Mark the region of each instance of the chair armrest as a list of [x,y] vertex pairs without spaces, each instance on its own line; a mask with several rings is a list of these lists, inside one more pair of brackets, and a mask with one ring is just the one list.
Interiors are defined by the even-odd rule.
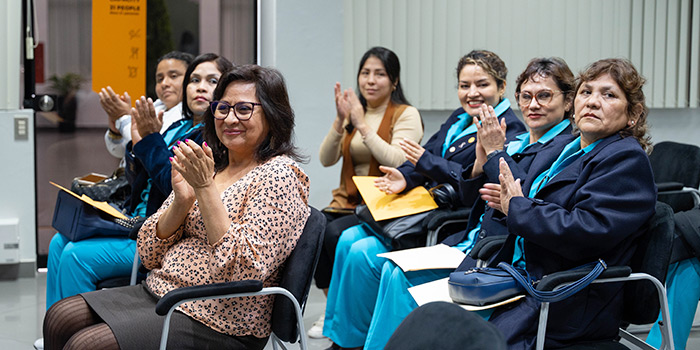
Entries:
[[256,292],[262,290],[264,284],[259,280],[243,280],[239,281],[184,287],[170,291],[159,300],[156,306],[156,313],[161,316],[166,315],[172,306],[185,299],[222,295],[237,293],[243,293]]
[[500,235],[496,236],[491,236],[478,240],[472,249],[469,254],[473,259],[483,260],[487,260],[495,254],[502,246],[506,240],[507,235]]
[[664,182],[660,183],[656,183],[658,190],[658,192],[673,191],[678,191],[683,190],[684,186],[682,183],[678,182]]
[[462,219],[466,222],[468,219],[471,208],[463,207],[465,208],[445,209],[437,209],[432,212],[424,219],[422,224],[423,228],[423,231],[432,231],[440,227],[445,221],[450,220],[458,220]]
[[[576,281],[582,278],[590,272],[593,268],[587,268],[585,269],[579,269],[572,271],[572,270],[557,272],[546,275],[537,283],[536,289],[542,291],[550,291],[563,284]],[[629,266],[613,266],[608,268],[596,279],[612,278],[627,277],[633,272]]]

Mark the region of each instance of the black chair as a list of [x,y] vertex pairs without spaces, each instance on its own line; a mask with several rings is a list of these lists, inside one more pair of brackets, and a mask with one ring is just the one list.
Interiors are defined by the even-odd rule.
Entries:
[[659,191],[659,200],[668,204],[673,208],[674,212],[689,210],[696,206],[700,205],[700,191],[697,190],[700,185],[700,147],[691,145],[668,141],[655,144],[653,151],[649,157],[652,167],[654,175]]
[[[463,230],[464,230],[467,225],[471,208],[463,207],[461,208],[437,209],[432,212],[423,220],[422,225],[423,231],[427,232],[426,241],[426,246],[431,246],[435,245],[448,234]],[[442,232],[448,233],[441,235]]]
[[[592,283],[627,282],[624,288],[624,302],[622,319],[623,323],[641,325],[655,322],[661,309],[662,320],[661,331],[663,340],[660,349],[674,349],[666,291],[664,283],[670,259],[674,236],[674,220],[672,208],[665,203],[657,202],[656,207],[656,214],[647,223],[648,229],[646,233],[639,238],[637,249],[629,266],[610,266]],[[567,271],[547,275],[537,284],[537,289],[542,291],[553,290],[569,283],[577,280],[589,271],[574,273]],[[537,349],[543,349],[548,315],[549,303],[542,303],[540,313],[537,338]],[[607,341],[577,345],[566,348],[571,350],[576,349],[628,349],[617,341]],[[655,349],[642,340],[621,328],[619,336],[640,349]],[[642,282],[646,280],[651,282]]]
[[166,349],[170,318],[173,312],[182,303],[199,300],[277,294],[285,296],[275,298],[272,315],[272,333],[271,337],[274,349],[286,348],[282,342],[293,343],[299,341],[300,349],[307,349],[306,334],[303,323],[302,313],[309,291],[313,275],[323,244],[323,233],[326,222],[325,216],[319,211],[311,207],[311,214],[306,223],[302,234],[294,250],[287,259],[281,278],[279,287],[271,287],[263,288],[262,281],[254,280],[248,280],[197,286],[187,287],[171,291],[161,298],[156,306],[156,313],[166,316],[163,327],[160,349]]

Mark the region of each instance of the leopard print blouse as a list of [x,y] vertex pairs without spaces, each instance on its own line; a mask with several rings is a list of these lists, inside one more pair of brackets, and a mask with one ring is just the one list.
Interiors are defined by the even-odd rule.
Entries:
[[[232,222],[225,235],[212,246],[208,242],[205,228],[197,202],[191,208],[183,224],[174,235],[164,240],[156,237],[156,225],[161,214],[174,201],[172,193],[157,212],[146,221],[139,232],[138,243],[139,254],[145,267],[151,269],[146,282],[150,290],[161,297],[171,290],[183,287],[248,279],[262,280],[265,287],[278,285],[282,265],[295,247],[310,213],[308,205],[309,178],[293,160],[286,156],[278,156],[256,167],[224,191],[221,196]],[[252,335],[261,338],[270,335],[273,296],[258,296],[190,302],[180,305],[181,311],[218,332],[238,336]]]

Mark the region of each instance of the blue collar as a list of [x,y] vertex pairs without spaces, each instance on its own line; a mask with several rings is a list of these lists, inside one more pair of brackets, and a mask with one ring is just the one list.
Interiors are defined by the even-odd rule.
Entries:
[[593,150],[602,139],[595,142],[583,149],[581,149],[581,137],[579,136],[565,147],[556,160],[549,169],[540,174],[535,180],[530,188],[529,197],[534,198],[537,193],[544,186],[553,178],[575,161],[585,154]]
[[[510,142],[506,149],[506,153],[512,156],[512,155],[524,152],[528,148],[535,143],[529,143],[530,134],[526,132],[516,136],[516,140]],[[564,119],[545,133],[543,136],[538,139],[537,143],[544,144],[550,141],[557,136],[562,132],[570,125],[570,121],[568,119]]]

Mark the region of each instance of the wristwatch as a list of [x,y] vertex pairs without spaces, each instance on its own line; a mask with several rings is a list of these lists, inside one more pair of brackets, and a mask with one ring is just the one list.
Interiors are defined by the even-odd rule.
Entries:
[[492,158],[496,156],[502,152],[504,151],[502,150],[497,150],[493,151],[487,155],[487,161],[491,160]]

